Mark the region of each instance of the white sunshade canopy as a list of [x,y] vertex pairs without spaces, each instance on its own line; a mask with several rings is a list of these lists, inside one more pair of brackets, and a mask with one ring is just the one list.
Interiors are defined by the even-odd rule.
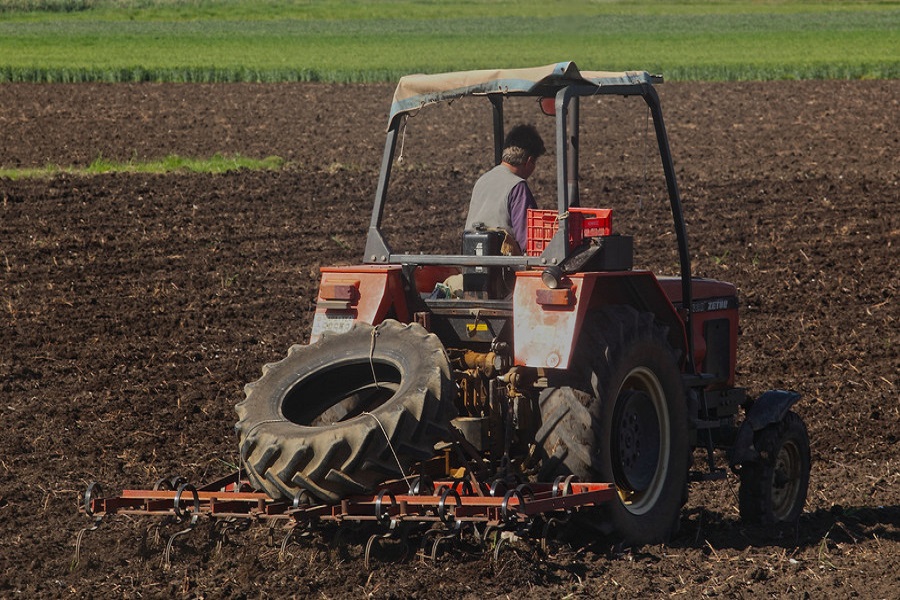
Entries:
[[602,71],[580,71],[574,62],[562,62],[544,66],[529,68],[464,71],[436,74],[417,74],[401,77],[394,94],[389,120],[389,125],[397,115],[417,110],[429,104],[452,100],[463,96],[496,94],[531,95],[552,95],[557,90],[568,85],[619,86],[637,86],[662,82],[660,78],[643,71],[608,72]]

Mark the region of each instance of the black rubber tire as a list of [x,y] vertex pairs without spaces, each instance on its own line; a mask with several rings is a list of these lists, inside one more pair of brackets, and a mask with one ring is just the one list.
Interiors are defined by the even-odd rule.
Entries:
[[611,306],[587,315],[575,352],[571,372],[580,385],[547,389],[540,397],[541,426],[535,440],[544,453],[539,478],[547,482],[560,475],[575,474],[583,481],[614,482],[620,492],[601,512],[613,534],[627,544],[634,545],[667,541],[677,531],[681,508],[685,502],[690,454],[686,398],[676,353],[667,342],[667,328],[656,323],[652,314],[639,312],[629,306]]
[[347,333],[323,335],[316,343],[306,346],[294,345],[282,361],[264,366],[262,378],[245,386],[245,400],[235,406],[239,419],[235,427],[238,435],[241,460],[253,485],[275,498],[291,498],[306,492],[322,502],[335,503],[348,496],[373,491],[380,483],[403,476],[415,462],[432,458],[436,442],[447,439],[450,419],[455,416],[454,402],[455,390],[448,359],[440,340],[417,324],[406,325],[388,319],[376,327],[358,322]]
[[743,464],[740,471],[739,510],[742,520],[749,523],[769,525],[796,522],[802,513],[806,501],[811,467],[808,432],[805,424],[800,416],[790,410],[780,422],[769,425],[754,434],[754,446],[760,454],[760,460]]

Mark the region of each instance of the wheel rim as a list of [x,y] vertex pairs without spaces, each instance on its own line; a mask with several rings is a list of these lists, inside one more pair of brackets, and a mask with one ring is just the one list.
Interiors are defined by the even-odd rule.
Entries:
[[771,498],[773,516],[779,521],[786,521],[791,518],[800,492],[800,484],[802,469],[802,464],[800,448],[793,440],[787,440],[780,448],[775,458],[772,475]]
[[401,374],[394,364],[376,361],[370,361],[331,365],[296,382],[286,391],[281,403],[281,412],[285,419],[298,425],[320,427],[347,421],[365,412],[373,411],[393,398],[400,386]]
[[618,394],[613,421],[611,458],[613,463],[613,470],[620,497],[629,511],[635,514],[643,514],[655,505],[661,493],[667,470],[671,434],[665,393],[656,375],[647,367],[638,367],[628,374]]

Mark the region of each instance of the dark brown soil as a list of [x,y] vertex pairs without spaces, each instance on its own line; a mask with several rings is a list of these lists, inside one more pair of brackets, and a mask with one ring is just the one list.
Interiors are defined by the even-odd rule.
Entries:
[[[796,409],[810,426],[813,471],[806,513],[795,528],[748,528],[737,518],[736,479],[693,486],[679,534],[670,545],[621,550],[599,543],[563,547],[546,558],[511,553],[495,566],[486,557],[461,554],[434,567],[411,559],[365,572],[360,544],[300,543],[283,562],[263,525],[230,535],[220,549],[207,524],[175,544],[172,569],[162,569],[160,543],[144,537],[148,521],[117,517],[84,537],[82,562],[71,569],[76,533],[89,522],[78,512],[79,496],[93,479],[112,492],[178,474],[198,483],[229,472],[237,463],[233,406],[264,363],[281,358],[290,344],[307,341],[320,265],[359,261],[380,161],[390,86],[308,85],[0,85],[0,167],[87,164],[97,157],[118,160],[238,153],[253,157],[279,155],[290,161],[286,170],[219,175],[103,175],[0,182],[0,597],[669,597],[895,597],[900,584],[900,348],[896,274],[900,271],[900,181],[898,177],[900,81],[666,84],[661,90],[685,204],[696,273],[735,282],[742,296],[739,382],[755,394],[774,387],[798,390],[804,397]],[[458,240],[458,225],[433,214],[446,203],[456,213],[465,209],[468,188],[485,165],[487,136],[472,136],[475,111],[454,106],[452,129],[421,155],[407,149],[396,179],[409,193],[396,208],[398,246],[445,246]],[[639,143],[583,160],[585,190],[616,210],[616,229],[635,233],[638,263],[664,272],[672,263],[661,250],[672,238],[648,222],[661,197],[647,188],[645,151]],[[598,120],[588,129],[605,135],[646,128],[643,111],[633,120]],[[539,198],[552,198],[549,160],[534,182]],[[420,132],[411,119],[408,146]]]

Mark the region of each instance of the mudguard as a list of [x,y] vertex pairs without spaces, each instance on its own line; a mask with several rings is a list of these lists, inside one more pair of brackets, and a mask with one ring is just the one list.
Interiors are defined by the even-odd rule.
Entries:
[[687,342],[684,325],[653,274],[643,271],[583,272],[567,274],[561,287],[551,290],[542,282],[540,270],[516,271],[516,282],[513,294],[515,357],[515,365],[569,369],[585,316],[589,310],[612,305],[629,305],[641,312],[652,312],[658,321],[669,328],[669,343],[683,355],[687,355]]
[[390,317],[405,323],[410,322],[400,265],[352,265],[354,266],[321,267],[321,277],[311,335],[310,344],[315,343],[324,332],[343,333],[348,332],[356,321],[375,325]]
[[759,459],[759,454],[754,445],[754,433],[771,424],[781,421],[790,409],[800,398],[800,394],[794,391],[780,390],[769,390],[758,397],[749,407],[745,419],[740,426],[729,454],[731,467]]

